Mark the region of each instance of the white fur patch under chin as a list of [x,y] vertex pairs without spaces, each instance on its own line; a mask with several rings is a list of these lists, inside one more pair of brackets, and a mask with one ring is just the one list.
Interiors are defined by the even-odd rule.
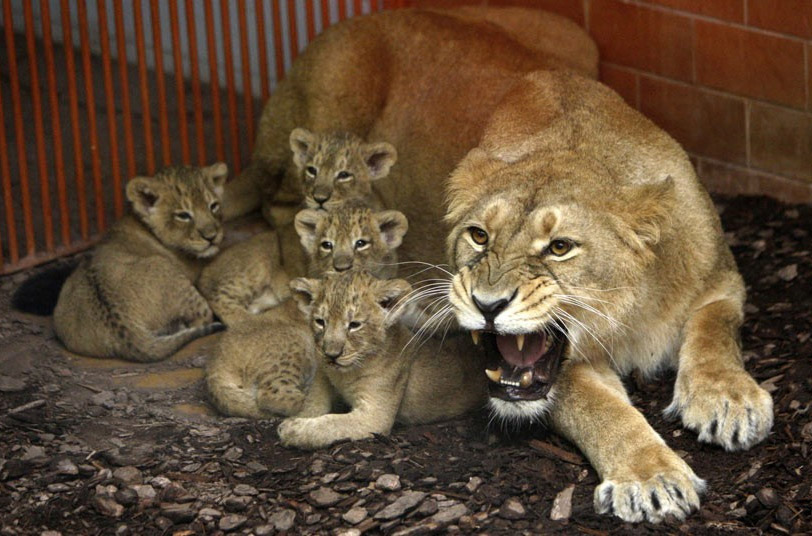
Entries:
[[554,388],[548,393],[547,398],[533,401],[518,401],[512,402],[490,396],[488,405],[495,417],[508,423],[521,424],[544,421],[551,410],[554,402],[554,392]]

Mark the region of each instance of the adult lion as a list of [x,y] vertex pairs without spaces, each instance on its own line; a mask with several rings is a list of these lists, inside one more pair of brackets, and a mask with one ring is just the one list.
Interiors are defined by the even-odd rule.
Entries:
[[750,447],[767,436],[772,424],[772,400],[743,369],[738,337],[745,291],[713,207],[679,145],[601,84],[575,73],[594,74],[595,48],[578,27],[545,13],[521,10],[470,9],[463,12],[397,11],[348,21],[327,31],[302,55],[266,106],[251,167],[228,191],[237,213],[259,206],[262,191],[265,214],[280,215],[279,208],[300,202],[286,138],[296,125],[315,130],[350,130],[370,141],[386,140],[398,148],[399,162],[374,188],[387,207],[405,212],[411,229],[400,251],[402,260],[441,262],[444,238],[453,277],[446,290],[458,322],[490,351],[491,407],[506,419],[536,419],[547,414],[549,423],[583,450],[604,481],[595,490],[595,509],[632,521],[682,517],[698,506],[704,484],[631,405],[618,376],[636,368],[647,374],[667,365],[678,369],[674,398],[668,409],[705,440],[732,450]]

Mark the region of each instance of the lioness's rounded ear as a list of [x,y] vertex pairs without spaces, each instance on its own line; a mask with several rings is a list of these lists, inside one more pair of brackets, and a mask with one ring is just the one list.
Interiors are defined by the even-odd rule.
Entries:
[[316,231],[319,224],[328,215],[325,211],[314,209],[305,209],[298,212],[294,219],[294,226],[297,233],[299,235],[302,246],[309,250],[316,237]]
[[295,165],[301,170],[305,165],[308,152],[315,143],[316,138],[315,134],[304,128],[295,128],[291,133],[289,139]]
[[360,149],[365,163],[370,173],[370,180],[377,180],[387,176],[391,168],[395,163],[397,159],[397,150],[390,144],[383,141],[378,143],[366,144]]
[[392,210],[388,210],[375,213],[373,217],[377,225],[383,240],[390,249],[395,249],[401,245],[403,237],[406,233],[408,229],[408,221],[404,214],[398,211]]
[[126,195],[136,213],[145,218],[150,216],[154,211],[160,196],[158,183],[152,177],[142,176],[138,176],[131,179],[126,186]]
[[321,283],[319,279],[297,278],[290,281],[289,286],[292,292],[292,296],[297,303],[301,311],[307,315],[311,310],[313,301],[317,291]]
[[215,193],[219,196],[223,196],[224,187],[228,174],[228,166],[223,162],[217,162],[207,167],[203,168],[204,175],[211,179],[214,186]]
[[404,309],[396,306],[412,291],[412,287],[406,280],[400,279],[393,279],[389,280],[378,280],[375,289],[376,299],[381,308],[387,312],[386,325],[392,325],[402,313]]

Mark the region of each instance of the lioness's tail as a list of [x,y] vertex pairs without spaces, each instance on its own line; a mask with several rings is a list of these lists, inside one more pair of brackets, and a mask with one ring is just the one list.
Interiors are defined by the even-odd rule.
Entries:
[[79,264],[79,260],[74,259],[54,265],[26,279],[15,291],[12,297],[11,304],[14,309],[27,313],[44,316],[53,314],[62,288],[66,280]]

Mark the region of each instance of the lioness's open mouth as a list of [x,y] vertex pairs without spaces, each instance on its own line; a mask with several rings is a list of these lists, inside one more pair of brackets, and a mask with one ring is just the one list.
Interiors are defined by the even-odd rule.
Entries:
[[488,367],[485,372],[490,380],[489,388],[490,396],[508,401],[524,401],[541,399],[547,395],[556,379],[567,343],[566,335],[558,329],[551,334],[541,332],[516,335],[504,335],[488,332],[472,332],[473,340],[478,343],[480,338],[485,350],[488,361]]

